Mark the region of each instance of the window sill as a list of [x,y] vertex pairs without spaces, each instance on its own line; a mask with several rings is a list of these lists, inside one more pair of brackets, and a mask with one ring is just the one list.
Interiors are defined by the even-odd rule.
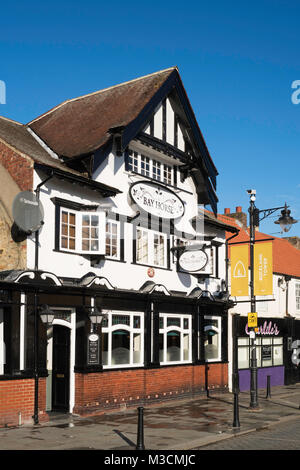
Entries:
[[138,266],[146,267],[155,269],[159,269],[167,271],[172,271],[172,269],[171,268],[158,266],[148,264],[144,264],[136,262],[132,262],[131,264]]
[[104,261],[110,261],[122,263],[126,263],[126,261],[121,259],[116,258],[104,257]]

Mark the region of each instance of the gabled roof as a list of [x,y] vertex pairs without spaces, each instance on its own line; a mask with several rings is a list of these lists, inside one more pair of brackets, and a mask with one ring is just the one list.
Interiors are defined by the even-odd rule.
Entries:
[[[272,241],[273,245],[273,272],[275,273],[287,275],[300,278],[300,250],[290,244],[287,240],[269,235],[255,230],[255,240],[268,240]],[[234,243],[249,241],[250,237],[249,229],[240,228],[240,231],[237,237],[232,240],[232,243],[236,244]],[[229,240],[229,246],[231,243]]]
[[172,67],[167,69],[117,85],[83,96],[65,101],[29,123],[27,125],[47,146],[64,160],[68,166],[78,169],[82,158],[97,154],[106,155],[114,135],[117,135],[121,151],[125,150],[131,140],[137,137],[151,118],[156,108],[163,99],[175,91],[178,98],[178,112],[184,120],[188,130],[189,139],[193,141],[193,151],[195,155],[193,164],[194,180],[198,183],[197,190],[199,195],[205,186],[207,198],[212,208],[216,214],[218,199],[215,192],[217,170],[212,160],[204,140],[180,77],[177,67]]
[[174,71],[174,67],[145,76],[86,95],[73,99],[67,100],[27,124],[53,151],[59,155],[70,158],[91,153],[107,143],[111,136],[109,129],[126,126],[136,118],[156,92]]

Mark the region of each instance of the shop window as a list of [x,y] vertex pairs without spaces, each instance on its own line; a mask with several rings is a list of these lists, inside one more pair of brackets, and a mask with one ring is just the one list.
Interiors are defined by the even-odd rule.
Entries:
[[209,362],[212,361],[221,361],[221,318],[214,316],[204,316],[204,344],[205,360]]
[[159,359],[161,364],[189,362],[191,361],[191,317],[187,316],[170,314],[164,314],[160,314],[159,329]]
[[167,267],[167,238],[166,234],[161,233],[138,227],[137,226],[136,233],[136,262],[143,264],[148,264],[152,266],[163,267]]
[[102,360],[104,368],[112,368],[130,366],[143,366],[143,315],[140,313],[129,313],[114,311],[109,313],[108,311],[106,320],[102,327]]
[[105,212],[84,212],[71,210],[61,207],[60,214],[60,223],[59,246],[60,250],[84,254],[96,254],[94,253],[104,254],[105,245],[104,238],[102,235],[105,231]]
[[[283,365],[283,337],[256,337],[256,351],[257,367],[269,367]],[[251,343],[249,338],[238,338],[238,369],[246,369],[250,368],[250,362],[251,356],[250,347]]]

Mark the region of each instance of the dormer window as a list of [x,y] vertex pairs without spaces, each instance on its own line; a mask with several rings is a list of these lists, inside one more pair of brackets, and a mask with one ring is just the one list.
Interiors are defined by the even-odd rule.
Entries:
[[165,184],[174,185],[174,167],[171,165],[149,157],[132,150],[129,150],[128,157],[127,170],[131,171]]

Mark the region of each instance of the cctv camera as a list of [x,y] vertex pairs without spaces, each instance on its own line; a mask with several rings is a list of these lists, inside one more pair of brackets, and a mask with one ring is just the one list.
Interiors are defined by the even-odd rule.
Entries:
[[247,193],[251,195],[255,195],[256,194],[256,190],[254,189],[249,189],[248,188]]

